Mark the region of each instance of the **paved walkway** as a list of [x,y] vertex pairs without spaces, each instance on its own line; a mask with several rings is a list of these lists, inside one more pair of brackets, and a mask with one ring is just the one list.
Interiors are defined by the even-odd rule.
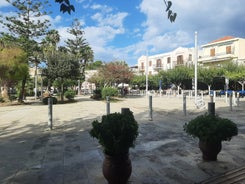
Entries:
[[[53,106],[53,120],[54,128],[51,132],[47,127],[48,113],[48,107],[35,102],[30,105],[0,107],[0,183],[15,184],[106,184],[101,171],[101,167],[103,159],[103,154],[97,140],[92,139],[88,133],[91,127],[91,122],[106,113],[106,103],[101,101],[96,101],[92,100],[88,97],[81,97],[78,102],[70,104],[56,105]],[[206,112],[208,109],[196,109],[192,99],[187,98],[187,113],[185,117],[183,110],[182,98],[174,97],[153,97],[153,121],[149,121],[148,102],[148,97],[131,97],[111,104],[111,112],[120,112],[121,108],[126,107],[130,108],[134,113],[135,117],[139,124],[139,128],[140,134],[137,139],[135,148],[130,150],[130,157],[132,161],[133,171],[129,183],[136,184],[187,184],[198,183],[209,178],[240,167],[245,165],[245,116],[244,112],[245,106],[245,99],[241,99],[240,107],[233,107],[231,112],[227,103],[222,99],[216,99],[216,112],[223,117],[227,117],[237,122],[239,129],[239,135],[235,137],[229,142],[223,142],[223,147],[217,162],[203,162],[197,144],[197,140],[189,137],[183,131],[183,124],[199,114]]]

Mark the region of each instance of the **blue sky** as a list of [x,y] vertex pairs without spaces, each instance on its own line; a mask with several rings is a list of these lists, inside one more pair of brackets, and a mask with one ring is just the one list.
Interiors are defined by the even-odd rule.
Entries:
[[[101,60],[107,62],[118,60],[125,60],[131,66],[137,64],[137,60],[141,55],[145,55],[148,50],[148,55],[158,54],[171,51],[179,47],[194,47],[194,32],[198,31],[198,46],[228,35],[232,36],[245,38],[245,21],[244,0],[172,0],[173,5],[171,9],[178,14],[175,22],[171,24],[167,17],[166,8],[163,0],[69,0],[76,6],[76,11],[71,14],[64,14],[59,12],[59,4],[53,2],[56,0],[48,0],[51,4],[52,13],[47,17],[50,21],[52,25],[51,29],[55,29],[59,31],[61,38],[60,45],[64,44],[64,40],[71,36],[66,32],[75,17],[81,21],[85,33],[85,37],[94,51],[95,60]],[[5,0],[0,0],[0,15],[6,15],[14,11]],[[0,31],[7,31],[3,28],[0,28]]]

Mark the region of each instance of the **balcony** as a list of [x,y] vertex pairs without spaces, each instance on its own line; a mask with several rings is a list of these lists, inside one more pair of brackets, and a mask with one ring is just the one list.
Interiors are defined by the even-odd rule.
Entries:
[[140,67],[139,66],[138,71],[141,73],[145,72],[145,67]]
[[161,65],[153,65],[153,69],[156,71],[158,71],[163,70],[163,66]]
[[234,54],[234,51],[230,51],[232,52],[228,54],[225,52],[220,52],[215,54],[215,56],[206,55],[199,57],[198,61],[203,63],[207,63],[216,62],[224,61],[232,59],[236,57]]

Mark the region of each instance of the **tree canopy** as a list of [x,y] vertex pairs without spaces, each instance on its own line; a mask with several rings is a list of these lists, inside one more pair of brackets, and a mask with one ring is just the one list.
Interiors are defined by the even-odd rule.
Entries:
[[[16,9],[16,15],[10,15],[6,17],[1,17],[0,22],[3,25],[8,29],[11,34],[11,36],[16,38],[15,44],[17,44],[25,51],[27,55],[26,61],[27,65],[29,61],[32,61],[30,57],[38,58],[35,56],[33,56],[33,53],[37,52],[38,48],[37,42],[34,40],[45,34],[49,26],[49,20],[42,18],[48,14],[45,10],[45,5],[47,5],[48,1],[41,2],[38,0],[28,0],[24,1],[20,0],[5,0],[8,2]],[[23,76],[21,89],[19,96],[19,101],[23,101],[26,81],[27,81],[27,75]],[[36,63],[36,58],[35,61]]]
[[133,74],[127,64],[123,61],[117,61],[113,62],[107,63],[100,68],[98,69],[98,73],[91,77],[90,81],[100,85],[102,85],[102,87],[106,87],[115,86],[115,84],[125,83],[129,83],[133,76]]
[[4,87],[5,98],[8,98],[8,95],[7,95],[9,87],[13,87],[13,85],[16,85],[18,81],[22,79],[24,76],[28,75],[29,70],[26,61],[27,55],[22,49],[15,47],[6,47],[0,49],[0,78],[1,86],[5,86]]

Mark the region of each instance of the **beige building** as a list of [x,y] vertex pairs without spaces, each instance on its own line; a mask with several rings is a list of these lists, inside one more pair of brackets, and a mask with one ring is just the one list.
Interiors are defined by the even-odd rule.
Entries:
[[245,39],[241,38],[238,38],[230,36],[225,36],[225,37],[218,39],[204,45],[202,45],[202,50],[199,57],[198,62],[203,65],[215,65],[220,66],[225,63],[230,62],[234,62],[238,64],[245,64]]
[[171,52],[156,55],[148,56],[141,56],[138,60],[138,72],[144,74],[148,73],[149,75],[153,75],[157,74],[160,70],[164,70],[173,69],[174,67],[181,66],[186,65],[184,66],[189,66],[194,64],[193,58],[194,54],[194,49],[192,48],[186,48],[180,47],[175,50]]

